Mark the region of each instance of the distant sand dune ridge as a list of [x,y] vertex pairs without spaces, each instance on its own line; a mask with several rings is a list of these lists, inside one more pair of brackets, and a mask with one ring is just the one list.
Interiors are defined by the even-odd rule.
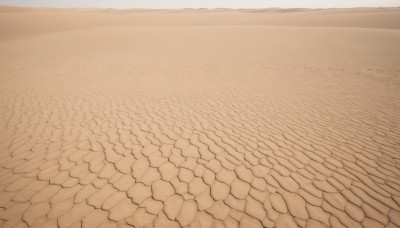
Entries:
[[154,11],[150,10],[80,10],[20,9],[4,7],[0,9],[0,227],[264,227],[400,227],[400,221],[400,29],[400,9],[270,10],[217,10],[213,11],[197,10]]

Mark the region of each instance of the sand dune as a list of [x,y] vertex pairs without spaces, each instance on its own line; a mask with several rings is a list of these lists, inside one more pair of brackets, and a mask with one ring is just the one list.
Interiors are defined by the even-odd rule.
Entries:
[[369,9],[315,10],[300,9],[290,10],[277,9],[263,10],[173,10],[109,10],[77,9],[73,10],[57,9],[27,9],[21,8],[3,7],[0,16],[0,24],[2,31],[0,34],[0,39],[22,37],[33,34],[70,30],[102,27],[125,26],[137,26],[141,27],[156,26],[187,26],[191,27],[196,26],[224,26],[252,25],[325,27],[376,28],[396,29],[400,29],[400,16],[399,9]]
[[98,10],[30,9],[2,7],[0,15],[0,227],[269,227],[400,227],[400,41],[400,9],[264,10]]

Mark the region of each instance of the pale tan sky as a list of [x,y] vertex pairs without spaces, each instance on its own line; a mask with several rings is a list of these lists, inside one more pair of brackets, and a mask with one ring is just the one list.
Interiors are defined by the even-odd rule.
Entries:
[[0,0],[0,5],[25,6],[48,7],[78,7],[101,8],[266,8],[270,7],[293,8],[336,8],[359,7],[393,7],[400,6],[400,0]]

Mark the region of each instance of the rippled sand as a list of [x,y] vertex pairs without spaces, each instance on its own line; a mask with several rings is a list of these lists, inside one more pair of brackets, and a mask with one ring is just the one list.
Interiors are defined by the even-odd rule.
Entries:
[[224,227],[400,227],[400,9],[282,10],[228,11],[183,10],[165,11],[135,10],[81,10],[19,9],[2,7],[0,11],[0,227]]

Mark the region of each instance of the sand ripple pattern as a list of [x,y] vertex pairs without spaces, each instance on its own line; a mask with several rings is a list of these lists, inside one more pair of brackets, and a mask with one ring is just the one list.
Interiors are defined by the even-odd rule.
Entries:
[[259,227],[400,227],[400,114],[398,70],[325,68],[293,68],[259,65],[234,66],[188,65],[166,65],[130,66],[106,65],[89,67],[76,65],[67,69],[50,68],[46,71],[25,67],[2,66],[2,86],[0,92],[0,227]]

